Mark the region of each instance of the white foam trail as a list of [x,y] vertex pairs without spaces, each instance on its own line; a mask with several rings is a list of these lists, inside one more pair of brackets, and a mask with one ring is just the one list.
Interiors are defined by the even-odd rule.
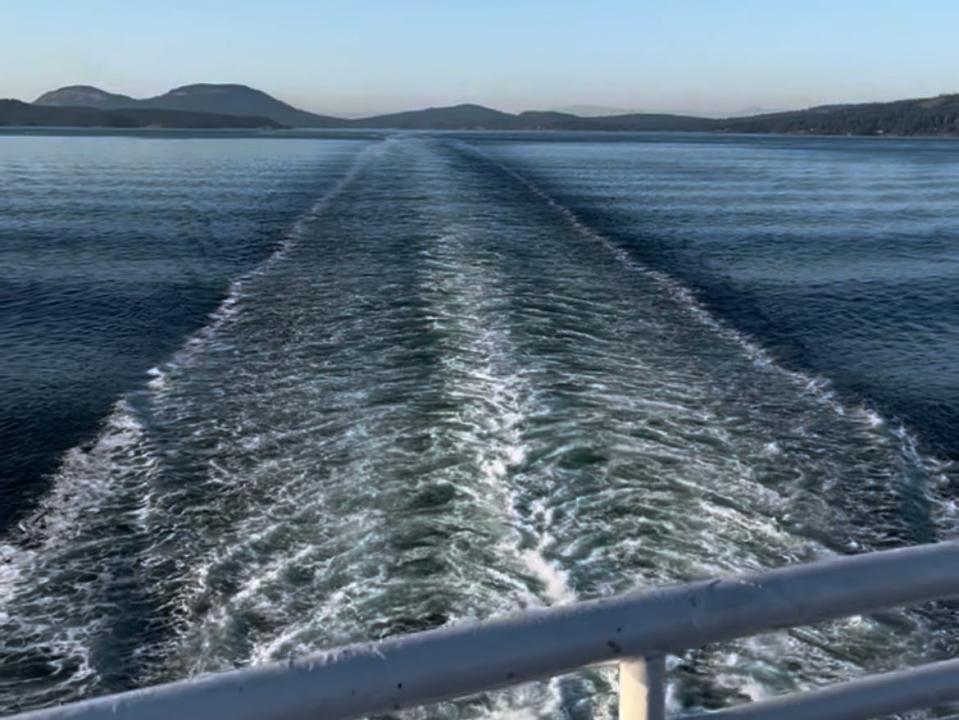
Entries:
[[[104,540],[100,537],[84,538],[81,533],[104,512],[117,512],[145,501],[143,490],[156,466],[155,459],[143,445],[144,429],[127,403],[121,399],[114,407],[94,445],[86,449],[77,447],[67,452],[52,481],[52,487],[33,513],[19,524],[19,543],[0,545],[0,621],[7,623],[7,633],[11,641],[42,643],[52,659],[47,662],[62,665],[60,672],[69,673],[70,682],[80,688],[96,676],[93,666],[94,637],[104,618],[86,619],[81,626],[72,623],[84,608],[61,608],[52,603],[56,599],[43,597],[43,585],[49,580],[44,564],[54,558],[65,558],[60,570],[82,566],[82,561],[69,558],[70,553]],[[81,581],[72,600],[82,606],[88,592]],[[140,496],[120,502],[117,497],[131,494]],[[25,613],[19,612],[21,601],[30,609]],[[98,572],[109,573],[109,568],[96,568]]]
[[[143,441],[144,428],[125,400],[120,400],[115,405],[94,445],[87,450],[76,446],[68,451],[54,477],[51,490],[41,501],[36,511],[20,524],[20,528],[33,543],[40,543],[44,546],[60,546],[68,542],[81,523],[83,517],[93,512],[116,491],[112,471],[118,459]],[[148,468],[154,465],[154,461],[147,459],[142,464]]]
[[[464,453],[475,452],[486,485],[499,499],[501,512],[517,530],[504,540],[503,552],[519,556],[526,571],[542,585],[543,591],[539,601],[549,605],[567,603],[576,599],[567,574],[545,555],[547,540],[518,513],[511,475],[526,459],[527,450],[521,431],[531,412],[528,405],[531,394],[523,379],[509,367],[518,355],[510,342],[507,330],[497,325],[496,312],[486,309],[498,294],[491,268],[484,267],[471,268],[462,264],[470,253],[463,240],[455,231],[438,240],[437,257],[432,258],[432,281],[437,284],[437,298],[452,298],[453,306],[439,299],[433,312],[434,322],[463,338],[464,347],[448,359],[450,394],[462,403],[480,402],[470,420],[482,427],[485,432],[470,438]],[[534,547],[525,547],[523,537],[532,535],[537,538]]]
[[10,618],[6,608],[9,601],[14,597],[16,587],[22,575],[22,565],[24,561],[23,555],[24,551],[9,544],[0,543],[0,625],[9,622]]
[[545,588],[545,594],[549,605],[561,605],[576,601],[576,596],[569,584],[569,576],[567,572],[558,568],[544,557],[540,548],[535,549],[522,551],[522,557],[526,566],[531,573],[541,581]]

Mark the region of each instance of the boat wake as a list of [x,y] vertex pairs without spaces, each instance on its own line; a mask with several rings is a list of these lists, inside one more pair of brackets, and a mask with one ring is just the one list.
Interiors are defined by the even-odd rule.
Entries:
[[[370,147],[336,186],[299,219],[284,243],[264,264],[234,283],[224,303],[169,362],[151,371],[147,387],[120,400],[95,444],[70,450],[38,511],[0,549],[0,618],[5,632],[0,661],[14,680],[0,686],[0,709],[32,707],[506,613],[718,574],[755,570],[915,537],[917,525],[951,533],[954,511],[936,491],[949,469],[917,454],[910,436],[866,409],[846,405],[821,381],[783,369],[753,341],[713,318],[685,287],[641,264],[518,171],[454,140],[400,136]],[[934,614],[901,612],[771,635],[691,652],[671,661],[670,702],[677,708],[710,707],[886,668],[954,640]],[[503,717],[614,716],[614,686],[609,671],[587,670],[575,676],[442,706],[429,717]]]

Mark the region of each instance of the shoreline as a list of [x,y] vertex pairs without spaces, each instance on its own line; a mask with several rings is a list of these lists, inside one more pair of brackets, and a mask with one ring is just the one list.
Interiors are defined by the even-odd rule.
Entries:
[[904,140],[935,140],[952,141],[959,140],[959,133],[919,134],[892,134],[785,132],[758,132],[715,130],[648,130],[556,129],[434,128],[415,129],[390,127],[286,128],[192,127],[148,127],[33,125],[21,126],[0,124],[0,136],[138,136],[161,137],[165,135],[195,135],[205,137],[243,138],[247,137],[289,139],[308,139],[328,136],[344,137],[353,134],[359,139],[382,133],[423,134],[440,134],[445,135],[461,133],[508,136],[569,135],[622,137],[649,136],[781,138]]

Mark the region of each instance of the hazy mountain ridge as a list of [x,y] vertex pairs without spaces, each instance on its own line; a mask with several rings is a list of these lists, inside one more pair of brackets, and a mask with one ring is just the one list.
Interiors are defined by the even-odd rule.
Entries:
[[548,112],[553,112],[581,117],[605,117],[619,115],[624,115],[641,114],[642,110],[621,108],[603,105],[584,103],[551,108]]
[[[474,104],[464,104],[348,119],[316,114],[296,108],[256,89],[237,84],[195,84],[176,88],[162,95],[139,100],[88,86],[69,86],[43,94],[33,106],[46,108],[69,106],[75,110],[80,106],[116,110],[176,111],[227,117],[246,116],[250,119],[269,119],[278,125],[303,128],[367,128],[429,130],[499,130],[520,131],[543,130],[578,131],[646,131],[866,135],[919,135],[950,136],[959,135],[959,94],[880,103],[828,105],[799,110],[717,119],[666,113],[632,113],[587,117],[559,111],[529,111],[513,114]],[[196,117],[197,127],[214,127],[214,119]],[[0,114],[0,124],[14,125]]]

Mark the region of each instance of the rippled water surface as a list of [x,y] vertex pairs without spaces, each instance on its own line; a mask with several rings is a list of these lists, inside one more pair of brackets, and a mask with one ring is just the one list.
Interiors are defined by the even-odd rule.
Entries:
[[[0,137],[0,522],[0,710],[23,709],[536,606],[558,604],[651,585],[951,536],[959,397],[956,306],[959,147],[946,142],[632,136],[405,135],[305,138]],[[675,708],[712,707],[956,653],[956,620],[943,606],[869,617],[713,646],[671,660],[670,701]],[[423,716],[605,717],[613,711],[612,675],[599,670],[419,712]]]

